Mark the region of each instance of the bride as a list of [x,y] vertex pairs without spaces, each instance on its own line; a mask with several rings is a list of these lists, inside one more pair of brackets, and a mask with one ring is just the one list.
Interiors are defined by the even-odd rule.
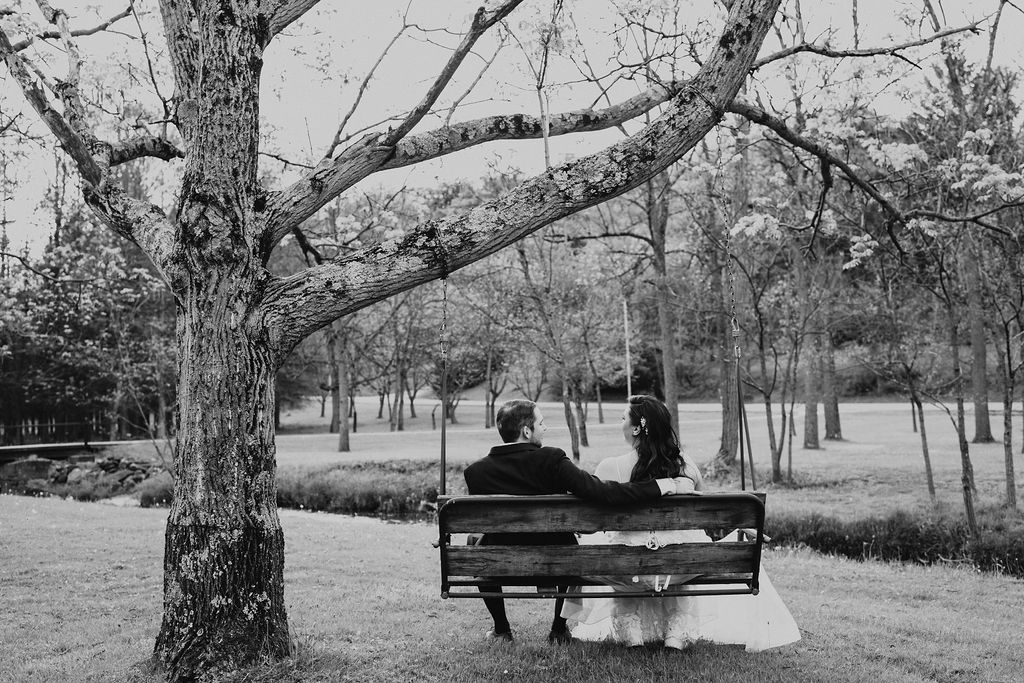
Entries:
[[[629,585],[609,580],[610,587],[585,587],[580,599],[566,599],[562,614],[572,625],[572,637],[582,640],[609,640],[631,646],[660,641],[668,648],[685,649],[700,640],[723,644],[743,644],[748,651],[757,651],[794,642],[801,637],[796,624],[762,568],[759,574],[760,591],[757,595],[687,596],[652,598],[628,597]],[[623,437],[633,449],[625,455],[604,459],[594,473],[602,480],[642,482],[654,478],[683,476],[692,480],[695,492],[703,489],[703,481],[698,467],[683,456],[666,406],[656,398],[640,395],[631,397],[623,415]],[[650,539],[654,532],[603,532],[581,539],[581,544],[611,544],[642,545],[654,540],[660,545],[710,540],[701,530],[658,531],[656,539]],[[647,588],[662,582],[666,577],[645,576],[634,579]],[[585,593],[615,591],[615,598],[585,599]],[[673,575],[674,582],[689,578]]]

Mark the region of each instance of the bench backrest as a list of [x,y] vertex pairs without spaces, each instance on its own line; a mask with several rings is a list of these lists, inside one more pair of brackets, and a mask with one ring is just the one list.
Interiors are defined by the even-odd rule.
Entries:
[[[442,597],[481,597],[485,592],[452,590],[491,585],[513,586],[596,585],[608,582],[599,577],[629,577],[637,575],[699,575],[669,591],[639,590],[634,595],[655,595],[756,593],[764,525],[764,493],[713,493],[696,496],[670,496],[631,505],[610,507],[567,495],[529,496],[458,496],[439,499],[438,515],[440,535]],[[451,534],[529,534],[556,532],[639,531],[685,530],[702,529],[716,539],[736,529],[749,529],[752,534],[717,542],[682,543],[651,550],[644,546],[602,545],[520,545],[513,536],[505,545],[463,545],[463,538],[452,544]],[[561,593],[549,591],[540,594],[512,593],[517,597],[547,597]]]

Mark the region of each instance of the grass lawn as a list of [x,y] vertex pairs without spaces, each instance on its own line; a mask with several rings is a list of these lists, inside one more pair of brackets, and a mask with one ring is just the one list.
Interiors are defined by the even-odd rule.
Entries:
[[[587,644],[551,649],[544,640],[552,606],[548,601],[509,602],[517,640],[513,647],[489,649],[481,638],[489,623],[480,601],[439,599],[434,528],[425,524],[389,524],[378,520],[284,510],[282,516],[286,537],[286,598],[298,655],[289,662],[239,674],[244,681],[579,681],[909,681],[1024,681],[1024,650],[1021,639],[1024,581],[957,568],[862,563],[825,557],[803,550],[768,551],[763,563],[804,633],[801,643],[751,655],[735,648],[701,645],[688,654]],[[165,511],[0,495],[0,681],[152,681],[146,667],[161,615],[162,551]],[[918,436],[912,431],[909,409],[901,404],[843,404],[844,442],[823,442],[823,450],[793,449],[797,487],[769,487],[768,511],[818,512],[847,519],[928,507]],[[431,431],[429,405],[397,435],[363,405],[352,453],[339,454],[314,405],[287,415],[277,442],[280,468],[305,468],[346,461],[438,457],[439,432]],[[927,422],[940,508],[953,513],[960,508],[959,459],[954,433],[945,415],[932,408]],[[701,463],[714,455],[720,432],[717,405],[682,405],[682,440],[688,453]],[[467,402],[449,436],[449,461],[469,461],[485,453],[497,435],[482,428],[482,407]],[[1003,494],[1001,444],[970,445],[981,505],[997,505]],[[606,406],[606,424],[590,424],[591,447],[583,450],[582,466],[590,469],[602,458],[625,451],[618,425],[621,406]],[[756,464],[762,489],[769,462],[763,417],[750,405]],[[558,425],[559,406],[543,406],[551,426],[545,443],[568,448],[566,428]],[[153,447],[143,444],[114,447],[149,455]],[[1024,472],[1017,445],[1016,472]],[[1002,417],[994,410],[994,429]]]
[[[547,601],[512,601],[510,615],[518,640],[512,647],[490,647],[480,638],[488,626],[483,607],[477,600],[441,600],[438,595],[434,528],[425,524],[393,524],[377,520],[285,510],[281,512],[286,535],[286,597],[298,655],[291,662],[244,672],[235,680],[256,681],[573,681],[805,681],[854,682],[921,681],[1020,682],[1024,664],[1019,630],[1024,609],[1024,583],[1009,578],[947,567],[931,568],[831,559],[802,550],[771,551],[764,563],[801,628],[804,639],[795,645],[752,655],[737,648],[705,645],[686,653],[585,644],[553,649],[544,640],[551,604]],[[166,511],[0,495],[0,681],[152,681],[145,667],[160,620],[162,539]]]

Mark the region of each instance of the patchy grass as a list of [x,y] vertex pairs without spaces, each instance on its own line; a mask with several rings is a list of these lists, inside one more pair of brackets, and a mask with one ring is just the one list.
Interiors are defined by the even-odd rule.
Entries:
[[[290,661],[241,672],[229,680],[262,682],[345,681],[364,683],[403,681],[661,681],[829,681],[833,683],[947,681],[1011,683],[1024,667],[1024,655],[1019,647],[1019,616],[1024,610],[1024,592],[1019,581],[956,568],[907,566],[829,558],[804,550],[770,551],[763,562],[802,630],[802,642],[754,655],[732,647],[701,645],[688,654],[583,643],[554,649],[544,639],[552,605],[547,601],[510,601],[510,616],[518,638],[512,647],[489,647],[481,638],[488,625],[484,607],[476,600],[440,600],[438,593],[434,526],[284,510],[281,514],[286,536],[286,597],[297,653]],[[160,620],[162,539],[166,511],[0,495],[0,587],[4,616],[0,623],[1,681],[156,681],[146,668]]]

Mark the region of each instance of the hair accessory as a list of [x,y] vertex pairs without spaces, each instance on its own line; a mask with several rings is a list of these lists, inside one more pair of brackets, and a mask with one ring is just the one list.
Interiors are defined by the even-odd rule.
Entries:
[[640,426],[645,435],[645,436],[649,435],[647,427],[647,422],[645,417],[641,415],[640,422]]

